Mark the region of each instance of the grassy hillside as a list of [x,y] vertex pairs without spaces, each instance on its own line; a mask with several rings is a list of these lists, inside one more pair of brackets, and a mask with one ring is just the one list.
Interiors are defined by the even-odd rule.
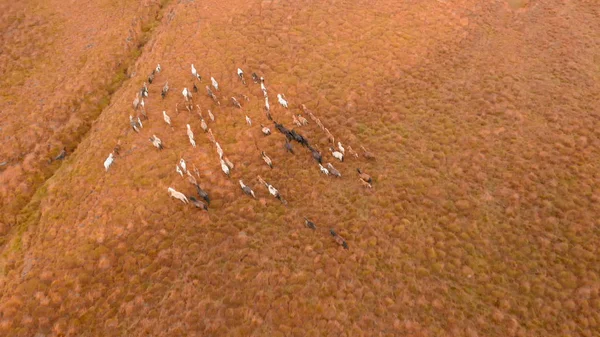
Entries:
[[[48,335],[287,336],[568,336],[593,336],[600,327],[598,202],[599,134],[597,99],[600,87],[598,11],[592,2],[574,4],[559,1],[459,2],[428,1],[415,3],[382,0],[377,2],[191,1],[111,7],[106,23],[129,25],[117,8],[147,17],[134,27],[137,44],[123,53],[120,66],[85,78],[105,78],[104,85],[89,84],[89,92],[108,86],[81,128],[75,152],[41,176],[25,171],[17,181],[30,189],[13,214],[15,225],[7,226],[0,262],[0,332],[13,336]],[[274,119],[292,129],[292,114],[302,113],[304,103],[346,148],[367,148],[377,159],[346,157],[343,163],[330,156],[327,137],[313,121],[297,129],[343,174],[340,179],[323,176],[308,151],[296,143],[294,156],[285,152],[282,134],[262,135],[259,124],[267,124],[260,87],[249,79],[253,71],[265,77]],[[203,77],[193,98],[205,117],[209,108],[217,119],[208,123],[228,158],[235,164],[229,179],[221,171],[216,150],[202,130],[197,112],[187,112],[181,91],[192,86],[191,63]],[[213,198],[207,213],[168,197],[168,186],[191,196],[196,190],[174,170],[181,157],[199,170],[198,182]],[[157,63],[162,64],[145,100],[148,119],[139,135],[128,126],[134,97]],[[258,174],[278,189],[289,204],[285,205],[272,197],[257,181]],[[219,81],[219,106],[204,93],[211,75]],[[71,28],[88,26],[85,11],[57,25]],[[373,177],[373,190],[362,187],[355,168],[361,168]],[[108,173],[101,164],[117,144],[122,148]],[[90,55],[116,55],[116,44],[105,43]],[[236,180],[242,179],[258,194],[256,201],[243,194]],[[348,241],[348,251],[338,246],[328,232],[331,227]],[[291,105],[287,111],[277,104],[276,95],[283,92]],[[197,147],[191,147],[186,134],[186,123],[194,130]],[[166,147],[160,152],[147,139],[156,134]],[[235,74],[239,66],[247,73],[248,85],[244,87]],[[315,232],[303,226],[304,215],[318,224]],[[260,150],[273,158],[273,170],[261,160]],[[63,51],[60,57],[85,57],[88,53]],[[159,95],[166,80],[172,89],[164,100]],[[244,107],[236,110],[228,100],[236,95]],[[163,109],[172,117],[172,128],[162,120]],[[15,169],[13,164],[0,173],[3,180]],[[59,75],[49,75],[49,80],[61,82]],[[88,90],[72,89],[84,97]]]

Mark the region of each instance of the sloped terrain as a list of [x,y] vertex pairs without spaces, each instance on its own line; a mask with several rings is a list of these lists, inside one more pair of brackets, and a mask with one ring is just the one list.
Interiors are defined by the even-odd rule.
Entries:
[[[53,83],[43,95],[53,102],[67,96],[77,106],[86,92],[104,92],[107,100],[96,113],[84,112],[90,119],[78,138],[72,137],[74,152],[37,177],[52,150],[40,150],[25,163],[34,143],[60,150],[66,130],[32,132],[30,124],[45,115],[44,127],[80,117],[57,108],[21,113],[39,97],[22,95],[34,84],[3,79],[3,137],[13,132],[32,144],[6,146],[2,155],[13,159],[1,173],[5,239],[0,260],[0,334],[11,336],[250,336],[463,336],[595,336],[600,328],[600,262],[598,258],[599,168],[600,12],[593,1],[455,1],[293,2],[275,1],[176,1],[169,3],[96,4],[105,11],[101,26],[95,27],[88,7],[72,13],[50,1],[32,28],[46,22],[49,28],[15,29],[24,34],[56,37],[29,47],[18,47],[22,37],[5,35],[2,46],[10,44],[13,70],[26,63],[16,62],[20,52],[56,56],[56,60],[32,56],[28,68],[59,69],[70,60],[98,55],[123,64],[109,69],[98,61],[56,73],[32,71],[31,78]],[[273,119],[305,135],[342,174],[340,179],[323,176],[308,150],[295,143],[295,155],[285,153],[283,137],[265,117],[261,88],[249,78],[253,71],[265,77]],[[222,173],[216,150],[201,128],[197,111],[187,112],[181,91],[195,83],[189,70],[192,62],[203,77],[193,98],[206,119],[209,108],[217,118],[208,124],[234,167],[229,178]],[[349,156],[342,163],[330,156],[327,136],[309,119],[308,126],[294,127],[291,114],[301,112],[304,103],[347,148],[365,146],[377,159]],[[174,171],[180,158],[199,171],[198,181],[212,198],[208,213],[168,197],[168,186],[192,196],[196,189]],[[139,134],[129,126],[133,98],[158,62],[163,68],[150,86],[145,105],[148,118]],[[97,29],[95,53],[69,46],[67,36]],[[271,197],[257,181],[258,174],[279,189],[287,205]],[[219,106],[204,93],[212,75],[219,81]],[[131,52],[113,40],[112,34],[138,39]],[[361,168],[373,177],[373,189],[364,189],[355,170]],[[121,148],[108,172],[101,164],[118,143]],[[348,251],[337,245],[328,232],[331,227],[348,241]],[[241,193],[237,180],[242,179],[258,194],[256,200]],[[276,95],[283,92],[291,105],[287,111],[277,103]],[[166,147],[160,152],[147,139],[157,135]],[[197,147],[189,145],[186,124],[194,131]],[[260,150],[273,158],[273,170],[261,160]],[[238,66],[246,71],[247,86],[235,76]],[[318,225],[314,232],[303,225],[305,215]],[[270,125],[274,134],[264,137],[258,125]],[[164,99],[159,95],[166,80],[172,89]],[[21,12],[23,4],[9,4],[6,12]],[[244,107],[236,110],[228,100],[237,96]],[[172,128],[162,120],[163,109],[172,117]],[[145,23],[132,28],[132,17],[144,17]],[[20,185],[22,201],[10,194]],[[73,46],[87,46],[80,35]],[[66,84],[73,77],[84,87]]]
[[0,131],[4,145],[0,150],[0,242],[4,242],[5,236],[18,222],[18,213],[29,201],[38,187],[56,171],[60,164],[51,160],[64,148],[71,154],[89,130],[93,121],[108,104],[111,96],[127,76],[128,66],[140,55],[140,48],[148,38],[161,13],[159,3],[149,3],[133,1],[100,1],[85,4],[61,1],[30,1],[26,3],[3,2],[0,6],[2,17],[0,21],[2,51],[0,55],[0,71],[4,74],[0,78],[0,109],[2,113],[2,124]]

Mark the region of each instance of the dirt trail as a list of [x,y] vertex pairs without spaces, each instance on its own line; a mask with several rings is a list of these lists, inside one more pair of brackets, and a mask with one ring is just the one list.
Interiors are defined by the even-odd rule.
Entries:
[[[600,19],[593,2],[533,1],[452,1],[403,2],[382,0],[373,2],[184,1],[169,3],[131,72],[136,71],[114,94],[74,153],[37,192],[24,210],[22,226],[9,237],[0,262],[0,333],[17,336],[42,335],[114,336],[169,335],[351,336],[372,335],[419,336],[526,336],[593,335],[598,329],[600,302],[597,219],[600,160],[597,98],[600,91]],[[292,128],[291,113],[300,113],[299,104],[306,104],[346,147],[363,145],[378,156],[375,161],[347,157],[342,164],[328,154],[327,138],[314,123],[298,128],[342,173],[340,181],[322,175],[306,150],[296,145],[296,155],[285,154],[282,135],[262,136],[258,124],[266,124],[260,88],[257,84],[241,85],[235,73],[236,67],[265,76],[274,119]],[[194,102],[217,116],[209,125],[234,166],[231,179],[221,173],[216,152],[201,129],[199,117],[184,110],[181,89],[192,86],[190,63],[204,76]],[[209,213],[199,212],[167,196],[169,186],[190,195],[195,190],[174,171],[181,157],[201,172],[200,182],[213,199]],[[157,62],[164,67],[151,86],[146,105],[149,117],[139,135],[129,128],[131,101]],[[271,197],[255,178],[258,174],[277,187],[288,202],[287,207]],[[211,75],[219,81],[219,107],[204,94]],[[374,189],[365,191],[356,177],[357,166],[374,176]],[[118,140],[123,150],[107,173],[101,164]],[[260,200],[244,197],[236,183],[240,178],[253,187]],[[350,250],[339,248],[328,234],[331,227],[348,240]],[[229,96],[249,96],[241,112],[228,103]],[[154,133],[164,141],[164,151],[153,149],[148,139]],[[256,146],[268,153],[276,165],[270,170],[262,161]],[[290,103],[290,110],[281,109],[274,96],[284,92]],[[186,123],[193,128],[198,146],[192,149],[185,132]],[[317,222],[317,232],[303,227],[303,215]],[[162,122],[163,109],[172,117],[173,129]],[[162,100],[160,90],[166,80],[172,91]],[[244,115],[252,117],[253,127],[247,127]]]

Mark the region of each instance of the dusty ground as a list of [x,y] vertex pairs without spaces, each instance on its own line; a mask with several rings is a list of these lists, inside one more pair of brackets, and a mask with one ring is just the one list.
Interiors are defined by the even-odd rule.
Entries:
[[[373,336],[595,336],[600,331],[599,186],[600,10],[594,1],[363,1],[292,1],[176,1],[159,3],[99,1],[84,8],[58,1],[2,3],[0,70],[3,149],[0,153],[0,191],[2,253],[0,259],[0,335],[15,336],[247,336]],[[343,164],[325,155],[344,174],[340,181],[322,175],[308,153],[296,145],[296,156],[284,153],[282,135],[262,136],[258,124],[266,124],[258,85],[243,86],[236,78],[236,67],[266,76],[274,118],[292,128],[291,115],[276,104],[275,94],[286,93],[293,113],[306,103],[339,140],[357,149],[361,143],[378,157],[375,161],[347,157]],[[204,78],[195,102],[217,115],[209,125],[235,167],[229,180],[220,170],[215,151],[201,130],[199,118],[182,108],[181,88],[191,86],[190,63],[194,63]],[[191,194],[194,189],[174,171],[181,156],[200,170],[200,182],[213,199],[208,215],[167,197],[167,186]],[[163,66],[145,101],[149,117],[140,135],[130,130],[128,120],[134,95],[158,62]],[[326,136],[312,123],[298,129],[326,154],[328,146]],[[258,173],[278,188],[289,203],[285,208],[255,181]],[[217,107],[203,92],[211,75],[219,80],[222,106]],[[366,191],[356,178],[356,166],[372,174],[375,188]],[[107,173],[101,164],[118,142],[123,150]],[[349,251],[338,247],[326,231],[333,227],[349,241]],[[243,94],[251,97],[241,112],[231,106],[226,97]],[[239,178],[254,188],[260,200],[244,197],[236,183]],[[65,145],[71,151],[66,161],[47,163]],[[261,161],[257,147],[267,152],[276,163],[272,171]],[[163,140],[166,149],[159,153],[147,139],[154,133]],[[198,147],[193,150],[184,131],[187,122],[195,132]],[[315,232],[303,227],[302,215],[312,218],[320,229]],[[159,90],[168,79],[171,93],[162,101]],[[162,121],[163,109],[172,116],[173,130]],[[253,128],[245,125],[244,114],[253,118]]]

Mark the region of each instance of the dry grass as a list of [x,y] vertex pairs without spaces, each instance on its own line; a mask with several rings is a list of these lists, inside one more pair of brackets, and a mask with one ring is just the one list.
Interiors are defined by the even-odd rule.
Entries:
[[[122,50],[113,55],[114,59],[104,60],[91,67],[114,66],[114,76],[109,71],[95,79],[91,85],[94,89],[83,94],[69,92],[68,88],[63,87],[51,93],[57,97],[62,94],[67,97],[55,99],[60,104],[53,104],[41,114],[35,112],[24,116],[10,113],[22,109],[30,109],[25,107],[31,104],[31,98],[25,96],[6,112],[16,117],[4,126],[5,134],[17,134],[12,140],[15,144],[5,147],[2,155],[15,169],[5,173],[2,177],[6,187],[2,192],[2,222],[9,225],[1,228],[2,241],[7,239],[3,237],[12,226],[16,225],[13,220],[28,203],[35,192],[60,166],[60,162],[50,162],[49,158],[55,157],[64,146],[70,153],[74,152],[84,136],[89,132],[93,122],[110,103],[111,96],[128,77],[128,72],[152,33],[156,13],[149,13],[142,25],[142,30],[137,38],[140,42],[137,47],[124,54]],[[3,78],[2,88],[9,88],[8,92],[15,92],[20,89],[31,93],[31,88],[25,85],[25,80],[39,82],[45,79],[38,75],[49,71],[41,61],[25,68],[21,62],[7,62],[9,73],[21,75],[22,82],[14,81],[9,78]],[[32,26],[28,21],[45,20],[36,17],[32,19],[23,14],[16,22],[20,25],[15,30],[22,35],[30,36],[36,34],[35,30],[21,30],[20,26]],[[15,53],[26,53],[32,50],[37,54],[50,53],[54,42],[52,40],[44,45],[26,45],[26,50],[15,51]],[[45,24],[49,27],[43,33],[60,35],[61,27],[59,23],[51,21]],[[36,128],[32,136],[31,125],[39,125],[39,118],[50,122],[44,129]],[[83,54],[79,61],[80,66],[87,64],[89,54]],[[28,164],[20,163],[28,152],[31,156],[31,160],[24,160]],[[85,82],[90,80],[81,75],[76,78]],[[47,149],[35,143],[49,143]],[[15,104],[7,96],[9,104]],[[16,189],[12,186],[26,187]],[[42,93],[36,97],[45,97]],[[20,9],[12,8],[15,12]]]
[[[118,66],[113,79],[107,77],[99,95],[82,95],[87,117],[95,122],[70,125],[62,141],[77,144],[77,152],[49,178],[25,173],[32,185],[44,185],[20,211],[16,228],[5,243],[0,264],[0,331],[13,335],[147,335],[258,335],[531,336],[594,335],[600,321],[597,213],[599,159],[595,96],[600,90],[600,70],[594,64],[600,28],[589,5],[543,4],[533,1],[517,12],[508,4],[482,4],[476,1],[407,3],[383,1],[373,4],[264,1],[246,4],[226,2],[164,4],[155,21],[138,22],[143,49],[130,50],[125,59],[139,57],[135,66]],[[305,103],[343,143],[357,150],[361,144],[377,155],[377,161],[348,158],[341,164],[327,154],[327,139],[314,123],[298,128],[344,175],[339,181],[322,175],[306,150],[296,145],[296,156],[286,154],[280,133],[263,138],[257,124],[267,124],[258,85],[241,86],[234,73],[237,67],[266,76],[275,119],[291,127],[291,115],[276,104],[276,93],[286,93],[292,113]],[[235,167],[229,180],[220,171],[215,150],[201,130],[199,119],[181,106],[179,115],[174,110],[184,86],[191,87],[189,64],[194,63],[204,78],[195,102],[216,113],[217,122],[208,124]],[[213,198],[208,214],[170,199],[165,190],[170,186],[189,195],[195,191],[173,168],[181,156],[201,171],[200,183]],[[150,117],[140,135],[129,130],[127,122],[134,94],[158,61],[164,69],[151,86],[147,106]],[[222,104],[219,108],[201,91],[210,75],[220,80]],[[286,208],[255,181],[258,174],[277,187],[289,203]],[[107,174],[100,164],[119,140],[123,150]],[[356,166],[373,176],[374,190],[364,190],[356,177]],[[242,113],[228,104],[228,97],[242,93],[250,97]],[[259,195],[259,201],[244,196],[235,182],[242,178]],[[349,251],[337,246],[327,231],[333,227],[350,245]],[[147,137],[156,133],[166,145],[162,153],[151,147]],[[262,161],[256,146],[268,153],[276,165],[271,171]],[[199,147],[191,149],[184,131],[189,122]],[[167,79],[173,91],[162,101],[159,90]],[[304,228],[303,215],[317,222],[317,232]],[[173,131],[161,120],[162,109],[173,119]],[[253,118],[254,128],[245,125],[244,114]],[[86,135],[83,139],[65,136],[72,133]],[[137,75],[125,80],[133,68]]]

